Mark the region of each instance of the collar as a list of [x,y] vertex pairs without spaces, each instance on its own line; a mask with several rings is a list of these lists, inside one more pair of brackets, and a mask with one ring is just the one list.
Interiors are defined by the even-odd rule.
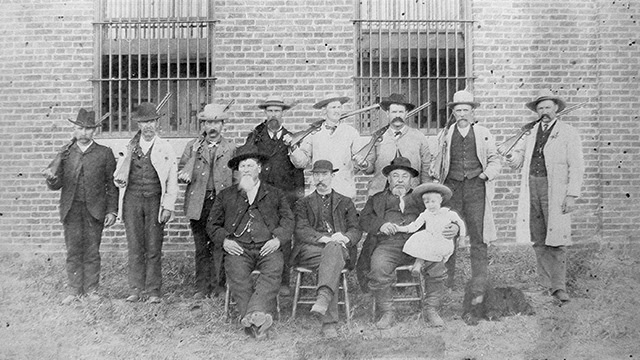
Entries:
[[[557,118],[557,117],[554,119],[549,123],[548,124],[548,128],[550,128],[554,126],[558,119]],[[542,128],[544,124],[543,122],[540,122],[540,127]]]
[[82,153],[85,153],[87,150],[94,142],[92,139],[91,141],[88,145],[84,146],[79,144],[81,143],[76,142],[76,144]]
[[144,154],[146,154],[154,143],[157,137],[158,136],[154,136],[153,140],[147,141],[142,137],[140,137],[140,141],[139,144]]
[[471,129],[471,125],[470,123],[467,127],[463,128],[458,127],[456,123],[456,128],[460,133],[465,138]]

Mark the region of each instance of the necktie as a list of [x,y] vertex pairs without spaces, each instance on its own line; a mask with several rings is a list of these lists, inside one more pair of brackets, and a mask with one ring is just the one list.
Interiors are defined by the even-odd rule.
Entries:
[[543,132],[546,132],[548,129],[549,125],[547,124],[543,124]]
[[333,126],[325,125],[325,128],[331,132],[332,133],[336,130],[337,126]]
[[402,133],[401,131],[396,131],[394,134],[394,135],[396,138],[400,136]]

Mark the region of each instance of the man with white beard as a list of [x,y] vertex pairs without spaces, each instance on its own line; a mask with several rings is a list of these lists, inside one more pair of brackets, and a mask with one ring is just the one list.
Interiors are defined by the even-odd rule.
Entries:
[[[249,143],[237,149],[236,155],[227,163],[230,169],[238,171],[238,185],[224,189],[217,194],[207,222],[207,231],[216,246],[222,246],[226,254],[224,264],[231,294],[237,302],[242,324],[246,333],[258,339],[266,338],[268,330],[273,323],[273,311],[280,285],[284,261],[281,249],[290,245],[294,224],[293,216],[283,191],[260,180],[262,165],[268,158],[259,152],[253,144]],[[254,285],[251,274],[255,269],[261,272]]]

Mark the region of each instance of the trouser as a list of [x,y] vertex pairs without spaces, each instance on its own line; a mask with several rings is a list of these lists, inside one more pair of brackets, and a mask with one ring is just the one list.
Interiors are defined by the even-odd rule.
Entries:
[[69,292],[73,295],[79,295],[97,290],[99,282],[100,269],[101,263],[99,250],[104,223],[96,219],[91,215],[84,202],[74,201],[63,223],[65,242],[67,252],[66,267],[68,279]]
[[129,283],[133,293],[145,292],[150,296],[160,296],[162,278],[161,269],[161,262],[164,224],[158,223],[158,215],[160,207],[161,194],[145,197],[135,193],[127,192],[124,197],[123,212],[128,248]]
[[217,292],[224,288],[225,284],[225,280],[223,266],[223,260],[224,250],[219,246],[214,246],[213,242],[209,237],[206,228],[209,213],[214,201],[215,195],[208,195],[205,199],[199,220],[190,220],[190,225],[193,235],[195,247],[195,272],[196,290],[206,295],[215,290]]
[[[283,256],[284,263],[283,268],[281,279],[281,285],[289,287],[290,282],[291,260],[293,241],[288,241],[288,244],[280,248]],[[294,211],[295,205],[298,200],[304,196],[304,189],[296,189],[292,190],[285,191],[286,198],[291,210],[295,213]],[[280,184],[271,184],[274,186],[279,187]]]
[[[477,177],[471,179],[465,179],[462,181],[448,179],[444,182],[452,191],[452,197],[446,204],[460,215],[465,222],[470,240],[470,256],[472,279],[472,286],[474,291],[482,291],[487,280],[488,274],[488,264],[487,245],[484,241],[483,234],[486,189],[484,180]],[[446,264],[449,277],[449,286],[453,285],[455,271],[457,242],[453,253]]]
[[[260,249],[265,243],[258,244],[254,243],[247,244],[245,243],[238,243],[242,247],[244,251],[242,255],[234,255],[226,254],[224,264],[226,272],[226,278],[232,295],[236,301],[241,318],[248,314],[256,311],[265,312],[273,312],[276,304],[276,297],[278,293],[280,284],[283,265],[283,259],[282,252],[278,250],[266,256],[260,256]],[[255,287],[250,273],[255,270],[259,270],[261,274],[256,280]]]
[[323,246],[319,246],[308,244],[303,244],[297,257],[297,264],[303,267],[318,271],[317,289],[325,287],[332,291],[333,296],[326,313],[322,318],[322,323],[334,323],[338,321],[338,294],[341,272],[344,268],[349,255],[347,249],[337,242],[330,242]]
[[547,231],[549,202],[548,199],[548,182],[547,177],[537,177],[529,176],[530,194],[530,234],[537,261],[537,271],[540,284],[551,289],[553,292],[557,290],[566,290],[566,248],[563,246],[549,246],[545,244]]

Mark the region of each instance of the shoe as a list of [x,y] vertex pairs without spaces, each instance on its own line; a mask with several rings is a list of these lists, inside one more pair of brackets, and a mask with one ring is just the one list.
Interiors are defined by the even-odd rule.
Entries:
[[[254,316],[254,324],[257,328],[256,335],[255,334],[256,339],[261,340],[267,338],[267,333],[269,329],[273,324],[273,319],[271,314],[267,314],[259,312],[255,314],[261,314],[261,317]],[[263,323],[260,325],[256,324],[256,319]]]
[[288,286],[286,285],[281,285],[279,290],[279,294],[280,296],[287,297],[291,295],[291,292]]
[[317,298],[310,311],[315,315],[324,316],[333,297],[332,292],[325,287],[321,287],[318,293]]
[[63,299],[61,303],[63,305],[68,305],[77,300],[78,298],[77,296],[73,295],[69,295]]
[[334,339],[338,337],[338,335],[335,324],[333,323],[324,323],[326,324],[322,324],[322,328],[321,330],[322,334],[325,339]]
[[562,302],[568,302],[570,301],[570,297],[569,296],[566,292],[565,290],[560,289],[555,291],[554,291],[552,295],[556,298]]
[[100,296],[97,291],[92,291],[86,295],[87,300],[91,301],[92,302],[96,302],[100,300],[101,299]]
[[193,295],[193,299],[196,300],[201,300],[205,299],[206,296],[205,295],[203,292],[198,291]]
[[383,330],[392,327],[395,321],[395,315],[393,311],[387,311],[382,314],[382,315],[379,321],[375,324],[377,328]]
[[442,327],[446,324],[444,322],[437,312],[435,308],[431,307],[426,307],[425,310],[426,318],[428,323],[433,327]]
[[253,325],[253,316],[255,313],[253,312],[249,314],[247,314],[242,318],[240,322],[243,327],[245,327],[245,330]]
[[126,298],[126,302],[136,302],[140,301],[140,296],[137,294],[132,294]]
[[148,303],[151,304],[157,304],[161,303],[161,298],[158,296],[150,296],[148,300]]

